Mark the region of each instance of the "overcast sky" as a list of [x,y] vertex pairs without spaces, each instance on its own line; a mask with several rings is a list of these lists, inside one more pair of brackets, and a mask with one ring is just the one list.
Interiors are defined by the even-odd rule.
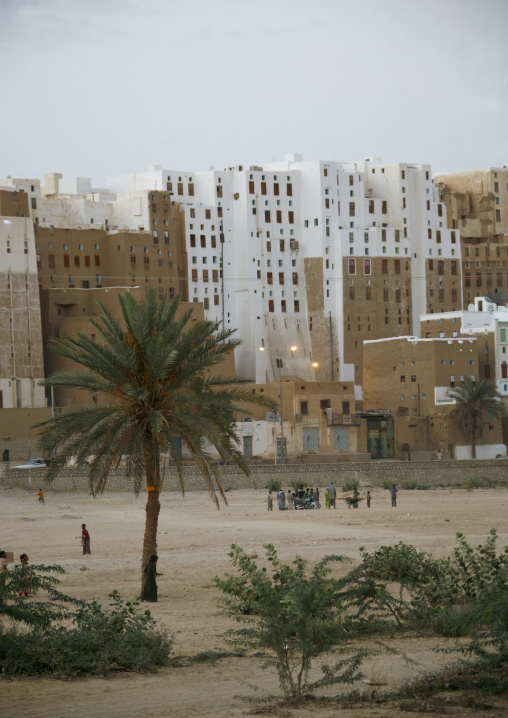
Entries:
[[66,176],[92,177],[96,186],[112,175],[140,171],[157,162],[168,169],[208,170],[238,163],[250,164],[282,159],[287,152],[303,152],[304,158],[343,161],[378,155],[385,161],[431,162],[434,172],[488,167],[508,163],[508,0],[0,0],[0,60],[2,71],[0,110],[0,177],[42,177],[45,172],[60,171]]

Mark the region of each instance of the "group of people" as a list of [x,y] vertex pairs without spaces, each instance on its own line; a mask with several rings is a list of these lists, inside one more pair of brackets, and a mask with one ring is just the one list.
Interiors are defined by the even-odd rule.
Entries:
[[[319,508],[319,499],[320,495],[319,488],[308,488],[304,489],[302,484],[297,491],[292,491],[288,488],[287,495],[282,488],[277,492],[276,499],[278,509],[282,511],[287,510],[293,510],[295,507],[295,502],[312,503]],[[273,511],[273,492],[270,490],[267,497],[267,507],[268,511]]]
[[[277,507],[281,511],[294,509],[295,504],[295,500],[307,501],[314,502],[315,507],[320,508],[319,500],[320,496],[319,488],[314,489],[310,488],[304,489],[300,484],[300,490],[293,492],[288,488],[286,502],[286,494],[282,488],[276,494]],[[329,485],[324,495],[326,508],[336,508],[337,491],[332,481]],[[348,508],[351,504],[354,508],[358,508],[358,503],[361,499],[358,489],[354,488],[352,497],[346,497],[348,504]],[[395,484],[389,489],[391,497],[391,506],[396,508],[398,490]],[[267,511],[273,511],[273,492],[270,490],[267,497]],[[368,489],[365,497],[367,508],[371,507],[372,494]]]

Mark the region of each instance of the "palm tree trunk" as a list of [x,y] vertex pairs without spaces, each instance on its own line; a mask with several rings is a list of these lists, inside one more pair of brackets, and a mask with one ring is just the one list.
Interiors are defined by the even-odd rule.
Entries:
[[471,436],[472,452],[472,458],[476,460],[476,418],[474,415],[472,418],[472,432]]
[[146,514],[143,544],[141,583],[141,591],[143,590],[145,579],[144,568],[149,562],[151,556],[157,554],[157,541],[158,519],[160,511],[160,503],[159,499],[160,487],[159,458],[153,450],[151,442],[147,441],[145,444],[145,471],[146,477],[147,499],[145,509]]
[[159,493],[156,490],[148,492],[146,505],[145,509],[146,513],[143,543],[142,568],[142,584],[141,589],[143,588],[145,579],[144,568],[149,562],[151,556],[157,554],[157,536],[158,520],[160,509]]

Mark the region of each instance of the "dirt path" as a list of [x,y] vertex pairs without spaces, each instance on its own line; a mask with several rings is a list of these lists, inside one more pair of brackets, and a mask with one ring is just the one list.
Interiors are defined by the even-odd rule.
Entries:
[[[229,570],[227,552],[233,542],[258,555],[263,563],[263,543],[274,542],[282,559],[291,560],[297,553],[313,562],[326,554],[339,553],[357,560],[360,545],[370,549],[404,540],[441,557],[454,546],[456,531],[463,531],[473,546],[484,540],[491,526],[497,526],[501,545],[508,544],[508,491],[498,490],[466,492],[461,490],[400,491],[398,507],[391,509],[388,492],[374,491],[372,508],[347,509],[340,501],[337,510],[267,513],[264,491],[236,491],[228,494],[229,505],[217,511],[206,493],[191,492],[184,498],[177,494],[163,494],[160,520],[159,565],[159,603],[153,606],[153,614],[175,632],[175,654],[189,657],[199,652],[225,649],[221,637],[230,622],[216,614],[213,591],[205,586],[213,575]],[[32,563],[58,563],[66,569],[62,588],[71,595],[106,601],[108,593],[115,588],[128,598],[139,591],[140,557],[144,518],[144,501],[129,494],[110,494],[96,500],[72,493],[46,493],[46,506],[39,506],[35,492],[0,490],[0,547],[19,553],[27,552]],[[3,718],[30,716],[59,718],[99,716],[148,718],[158,716],[232,716],[249,714],[250,706],[234,696],[252,694],[251,683],[268,692],[277,692],[275,677],[261,670],[259,659],[248,657],[162,670],[156,675],[121,674],[118,678],[69,682],[42,680],[0,683],[0,712]],[[410,676],[436,667],[447,659],[431,651],[436,642],[428,639],[407,639],[402,647],[420,665],[411,669],[398,658],[375,658],[364,667],[367,679],[392,686]],[[369,718],[393,715],[393,707],[380,705],[339,711],[342,717]],[[310,705],[288,711],[293,716],[332,716],[338,708]],[[79,536],[83,521],[90,530],[92,556],[82,557]],[[451,709],[453,715],[468,716],[467,708]],[[340,686],[323,692],[331,696],[343,690]]]

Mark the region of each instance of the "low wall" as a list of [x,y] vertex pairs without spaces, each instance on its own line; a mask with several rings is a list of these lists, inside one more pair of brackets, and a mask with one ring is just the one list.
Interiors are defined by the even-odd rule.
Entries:
[[[413,480],[425,486],[459,485],[469,478],[483,478],[499,482],[508,482],[508,459],[487,460],[448,460],[419,462],[375,461],[364,463],[356,463],[252,466],[250,478],[246,477],[234,466],[218,466],[223,487],[231,489],[265,488],[268,478],[279,478],[286,489],[291,480],[296,478],[307,487],[326,487],[332,480],[340,490],[345,479],[357,479],[362,487],[380,487],[385,479],[400,486],[406,481]],[[36,488],[43,485],[44,469],[31,470],[31,480],[28,471],[11,468],[4,464],[0,482],[0,487],[14,486],[25,488]],[[51,490],[88,492],[87,470],[83,468],[64,468],[51,486]],[[111,470],[106,490],[119,491],[130,491],[133,483],[126,478],[124,470]],[[205,490],[203,478],[195,467],[185,467],[184,472],[185,487],[187,491]],[[166,467],[164,490],[178,491],[180,487],[176,469]]]

